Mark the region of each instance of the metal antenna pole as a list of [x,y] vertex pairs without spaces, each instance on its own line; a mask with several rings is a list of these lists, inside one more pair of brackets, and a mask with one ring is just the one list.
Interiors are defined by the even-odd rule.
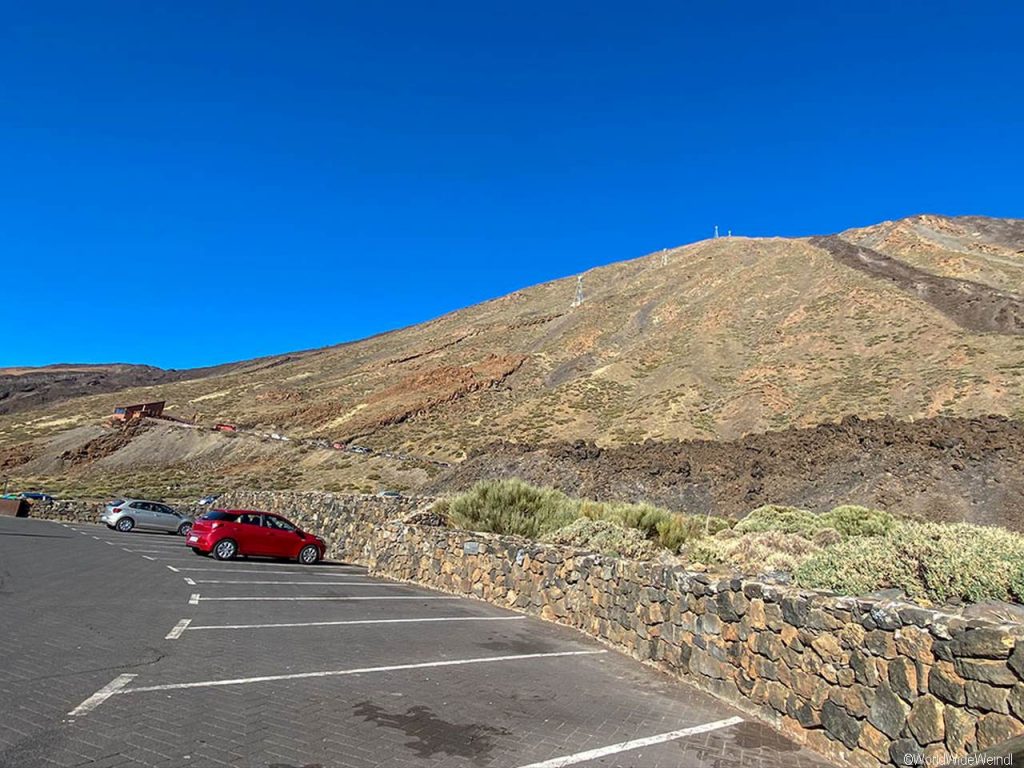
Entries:
[[583,288],[583,275],[578,275],[575,296],[571,306],[573,309],[582,305],[584,299]]

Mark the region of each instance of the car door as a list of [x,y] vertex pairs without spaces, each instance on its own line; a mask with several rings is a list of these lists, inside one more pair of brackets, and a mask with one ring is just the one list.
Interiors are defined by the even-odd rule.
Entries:
[[137,528],[150,529],[156,527],[156,516],[149,502],[141,501],[135,501],[130,504],[131,514]]
[[161,530],[166,531],[176,532],[181,522],[180,517],[175,513],[173,509],[165,505],[153,503],[154,525]]
[[265,554],[266,546],[264,539],[262,521],[262,515],[254,513],[240,514],[236,522],[235,528],[237,532],[236,540],[240,555],[260,555]]
[[274,557],[293,558],[297,556],[302,540],[298,533],[298,529],[285,519],[272,515],[267,515],[264,519],[264,528],[268,546],[267,554]]

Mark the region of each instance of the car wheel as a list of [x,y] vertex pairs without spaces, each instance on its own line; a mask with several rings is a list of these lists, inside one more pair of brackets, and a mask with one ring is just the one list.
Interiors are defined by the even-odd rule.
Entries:
[[130,532],[134,528],[135,524],[133,519],[129,517],[124,517],[117,521],[115,527],[117,531],[124,532]]
[[317,563],[320,558],[320,553],[318,548],[313,545],[307,545],[299,552],[298,561],[303,564],[310,565]]
[[223,539],[215,545],[213,552],[215,558],[219,560],[230,560],[234,558],[238,551],[237,543],[230,539]]
[[185,521],[178,529],[177,534],[181,536],[187,536],[190,532],[192,528],[192,524]]

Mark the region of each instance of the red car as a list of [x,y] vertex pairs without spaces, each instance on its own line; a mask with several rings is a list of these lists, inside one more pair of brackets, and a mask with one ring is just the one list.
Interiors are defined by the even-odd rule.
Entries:
[[321,538],[305,532],[283,517],[270,513],[247,510],[213,510],[195,520],[186,542],[194,553],[201,555],[212,554],[217,560],[230,560],[237,556],[261,556],[293,559],[303,564],[314,564],[324,557],[327,543]]

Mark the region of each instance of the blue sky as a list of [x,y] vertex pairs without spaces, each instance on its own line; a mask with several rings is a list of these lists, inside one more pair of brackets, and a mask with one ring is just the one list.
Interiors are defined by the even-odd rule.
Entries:
[[516,2],[99,2],[5,4],[0,27],[0,253],[5,299],[0,305],[0,365],[122,361],[182,368],[337,343],[412,323],[531,284],[710,236],[714,224],[743,235],[799,235],[834,231],[920,212],[1024,217],[1024,101],[1020,97],[1024,7],[1012,2],[706,3]]

